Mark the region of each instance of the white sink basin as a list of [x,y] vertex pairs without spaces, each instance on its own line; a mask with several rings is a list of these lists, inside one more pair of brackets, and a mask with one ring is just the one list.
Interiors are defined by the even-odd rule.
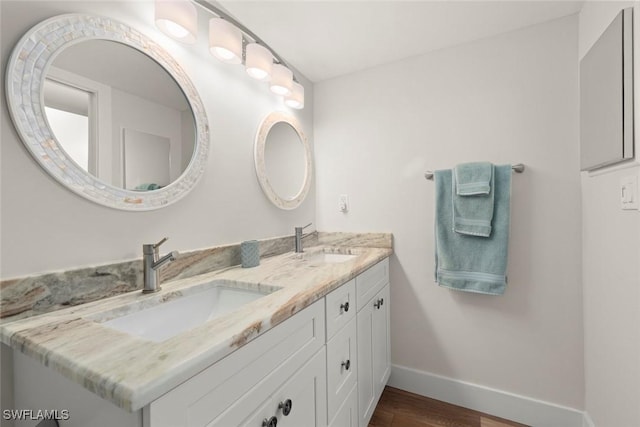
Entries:
[[319,252],[319,253],[310,254],[307,256],[305,256],[305,259],[312,262],[333,263],[341,263],[349,261],[357,257],[357,255],[332,253]]
[[103,322],[102,325],[155,342],[161,342],[178,334],[203,324],[208,321],[231,312],[278,289],[274,287],[262,290],[231,287],[222,282],[222,284],[207,284],[198,286],[196,290],[185,295],[179,296],[166,302],[159,301],[156,305],[149,307],[142,307],[131,313]]

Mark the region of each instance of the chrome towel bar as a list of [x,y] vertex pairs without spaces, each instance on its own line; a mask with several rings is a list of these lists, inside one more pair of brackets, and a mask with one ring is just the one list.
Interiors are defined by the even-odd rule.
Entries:
[[[525,165],[521,163],[516,164],[512,165],[512,170],[517,173],[523,173],[525,169]],[[434,172],[432,171],[426,171],[424,175],[427,180],[433,180],[434,178]]]

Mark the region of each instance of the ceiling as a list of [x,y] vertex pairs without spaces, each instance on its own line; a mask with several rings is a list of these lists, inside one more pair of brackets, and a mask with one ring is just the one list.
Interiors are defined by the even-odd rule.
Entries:
[[436,1],[362,0],[342,1],[272,0],[251,1],[223,0],[218,3],[267,43],[292,66],[312,81],[316,82],[447,47],[487,37],[577,13],[584,1],[479,1]]
[[52,65],[56,67],[104,84],[114,88],[180,111],[187,111],[189,107],[185,96],[175,80],[157,63],[149,57],[141,52],[124,44],[105,40],[87,40],[65,48],[55,59]]

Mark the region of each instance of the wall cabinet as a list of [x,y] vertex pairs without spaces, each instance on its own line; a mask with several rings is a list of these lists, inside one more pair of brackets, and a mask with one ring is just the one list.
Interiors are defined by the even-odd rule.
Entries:
[[72,417],[63,425],[72,427],[87,425],[106,427],[116,420],[118,425],[130,427],[223,427],[236,426],[259,427],[346,427],[367,426],[390,373],[389,321],[389,290],[388,259],[385,259],[308,307],[168,392],[132,415],[90,393],[78,385],[16,351],[16,378],[20,378],[20,393],[16,394],[16,407],[37,409],[73,406]]

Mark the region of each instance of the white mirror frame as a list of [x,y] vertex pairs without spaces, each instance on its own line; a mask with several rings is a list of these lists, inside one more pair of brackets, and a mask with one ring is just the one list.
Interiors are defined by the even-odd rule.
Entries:
[[[48,19],[36,25],[23,36],[14,49],[9,60],[6,76],[6,94],[10,115],[26,147],[39,164],[54,178],[69,190],[96,203],[113,208],[130,211],[143,211],[157,209],[176,202],[192,190],[202,175],[206,166],[209,149],[209,127],[204,107],[194,85],[173,57],[159,45],[141,33],[124,24],[109,18],[83,14],[65,14]],[[144,192],[128,190],[112,186],[89,174],[67,156],[49,126],[44,112],[43,87],[49,66],[60,52],[73,44],[92,39],[109,40],[127,45],[152,58],[172,76],[185,94],[194,116],[196,138],[193,156],[187,168],[178,179],[162,189]]]
[[[266,117],[262,122],[256,136],[254,150],[254,155],[255,167],[258,180],[267,198],[277,207],[286,210],[291,210],[297,208],[305,199],[310,190],[313,172],[313,161],[311,148],[298,120],[294,117],[281,112],[273,112]],[[297,195],[290,199],[283,198],[275,191],[269,179],[266,171],[265,156],[265,150],[268,135],[273,126],[280,122],[284,122],[290,125],[294,129],[303,145],[305,152],[305,176],[303,184]]]

